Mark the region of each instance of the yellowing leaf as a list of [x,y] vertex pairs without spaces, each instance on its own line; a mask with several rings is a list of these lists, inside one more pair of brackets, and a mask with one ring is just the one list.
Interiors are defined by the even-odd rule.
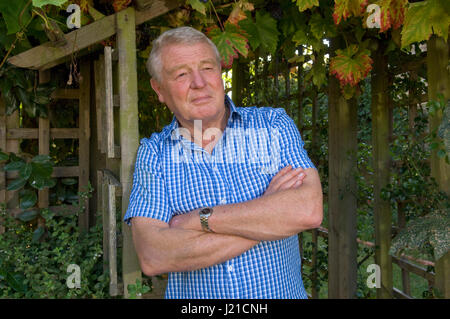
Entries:
[[245,34],[240,28],[233,24],[229,23],[225,23],[224,31],[220,30],[218,27],[214,27],[208,30],[207,34],[215,44],[222,58],[222,66],[225,68],[231,68],[234,58],[238,58],[238,53],[245,57],[247,56],[248,52],[248,41],[244,34]]
[[233,5],[233,9],[228,18],[227,21],[233,24],[237,24],[238,22],[247,18],[246,14],[244,13],[247,11],[252,11],[254,10],[254,6],[252,3],[241,0]]
[[405,16],[406,8],[408,4],[408,0],[382,0],[377,3],[380,7],[380,32],[384,32],[391,28],[396,29],[400,27],[403,23]]
[[131,0],[114,0],[113,3],[113,7],[115,12],[121,11],[122,10],[126,8],[131,2]]
[[361,50],[357,45],[352,45],[343,50],[336,50],[336,56],[330,59],[330,73],[335,75],[339,80],[342,88],[347,84],[351,86],[357,85],[360,81],[366,77],[372,68],[373,60],[369,57],[370,51],[366,49]]
[[296,2],[300,12],[302,12],[315,6],[319,6],[319,0],[293,0],[293,2]]
[[427,1],[410,4],[409,8],[406,13],[405,21],[403,27],[401,35],[402,35],[401,43],[402,49],[413,43],[428,40],[431,35],[434,34],[447,40],[448,36],[448,31],[450,23],[450,3],[446,0],[427,0]]
[[345,20],[351,16],[360,16],[363,14],[368,3],[368,0],[335,0],[335,5],[333,14],[333,18],[336,25],[338,25],[343,19]]

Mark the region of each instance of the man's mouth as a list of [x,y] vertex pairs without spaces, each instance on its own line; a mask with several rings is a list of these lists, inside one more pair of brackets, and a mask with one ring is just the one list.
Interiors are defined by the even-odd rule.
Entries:
[[191,102],[194,104],[200,104],[205,103],[210,101],[211,97],[212,96],[206,95],[208,96],[200,96],[192,99]]

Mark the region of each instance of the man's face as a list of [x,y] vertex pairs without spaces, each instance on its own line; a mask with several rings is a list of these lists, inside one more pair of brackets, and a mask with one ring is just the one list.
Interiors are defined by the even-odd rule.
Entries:
[[214,122],[218,120],[223,116],[225,108],[224,101],[224,88],[221,73],[220,65],[218,65],[213,51],[209,45],[204,43],[197,43],[192,45],[178,44],[170,44],[163,47],[161,52],[162,62],[162,72],[160,81],[151,80],[151,84],[158,96],[160,102],[165,103],[168,107],[175,115],[183,127],[194,120],[203,120],[209,122]]

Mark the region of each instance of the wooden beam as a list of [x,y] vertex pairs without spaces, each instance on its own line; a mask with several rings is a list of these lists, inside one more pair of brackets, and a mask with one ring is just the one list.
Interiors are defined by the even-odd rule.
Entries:
[[[6,130],[6,137],[11,140],[16,139],[38,139],[39,135],[39,128],[12,128]],[[78,129],[68,128],[50,128],[50,139],[77,139],[79,135]]]
[[[116,33],[116,20],[118,13],[105,17],[81,28],[64,35],[67,44],[60,46],[54,46],[54,43],[50,41],[9,58],[8,62],[18,67],[43,70],[47,69],[63,62],[74,53],[99,43],[99,42],[108,38]],[[144,10],[136,12],[136,17],[134,25],[138,25],[166,13],[180,5],[181,1],[171,0],[164,1],[159,0],[154,2],[151,6]],[[77,53],[78,58],[81,55]]]

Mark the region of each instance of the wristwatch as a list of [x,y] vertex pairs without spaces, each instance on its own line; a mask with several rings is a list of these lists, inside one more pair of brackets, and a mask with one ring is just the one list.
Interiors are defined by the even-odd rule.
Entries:
[[200,210],[199,213],[201,225],[203,230],[209,232],[213,232],[209,227],[208,220],[210,216],[211,216],[213,212],[213,208],[209,207],[207,207]]

